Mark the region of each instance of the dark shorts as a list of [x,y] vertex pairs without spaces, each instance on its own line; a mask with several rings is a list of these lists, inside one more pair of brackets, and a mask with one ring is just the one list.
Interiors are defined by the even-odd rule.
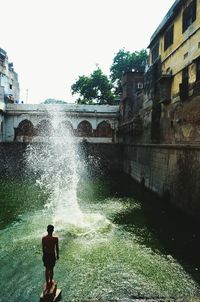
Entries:
[[45,267],[52,268],[55,266],[56,259],[55,254],[43,254],[43,262]]

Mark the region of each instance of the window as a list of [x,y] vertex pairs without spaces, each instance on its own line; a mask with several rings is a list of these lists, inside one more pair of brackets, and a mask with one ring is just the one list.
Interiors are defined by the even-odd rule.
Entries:
[[159,43],[157,43],[152,49],[151,53],[152,57],[152,64],[155,62],[159,55]]
[[187,6],[183,12],[182,27],[182,32],[185,32],[190,25],[196,20],[196,0],[192,0],[192,2]]
[[188,83],[189,76],[189,72],[188,67],[187,67],[183,69],[182,74],[182,82],[187,83]]
[[143,89],[143,83],[139,82],[138,84],[137,82],[137,88],[139,89]]
[[12,84],[9,85],[10,89],[12,89]]
[[174,33],[173,35],[174,31],[174,25],[170,27],[166,32],[164,36],[164,51],[165,51],[167,50],[169,46],[173,44],[173,39]]
[[188,99],[189,93],[189,72],[188,67],[187,67],[183,69],[182,74],[182,83],[180,85],[180,97],[181,101],[186,101]]

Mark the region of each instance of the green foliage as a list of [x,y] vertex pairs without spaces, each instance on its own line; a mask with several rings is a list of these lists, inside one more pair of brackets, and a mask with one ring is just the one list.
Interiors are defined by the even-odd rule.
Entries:
[[98,68],[95,70],[88,76],[83,75],[79,77],[77,81],[71,86],[72,94],[79,94],[79,97],[77,101],[78,104],[113,104],[114,98],[114,91],[117,96],[120,91],[121,80],[123,73],[134,70],[140,72],[144,72],[145,67],[148,56],[146,50],[136,51],[132,53],[123,49],[120,49],[113,59],[112,65],[110,69],[110,76],[111,82],[106,75],[105,76],[100,68]]
[[119,88],[121,80],[123,73],[134,70],[140,72],[144,72],[148,56],[146,50],[136,51],[132,53],[123,49],[120,49],[113,59],[113,61],[112,65],[110,69],[110,76],[112,81],[116,88]]
[[77,103],[82,104],[106,104],[111,102],[114,98],[114,96],[112,92],[112,84],[109,80],[107,76],[103,74],[102,69],[98,68],[92,72],[89,76],[79,76],[79,78],[71,87],[72,91],[72,95],[77,93],[81,96],[80,97],[77,101]]
[[46,104],[66,104],[68,103],[62,100],[59,100],[51,98],[50,98],[48,99],[47,99],[43,102],[41,103]]

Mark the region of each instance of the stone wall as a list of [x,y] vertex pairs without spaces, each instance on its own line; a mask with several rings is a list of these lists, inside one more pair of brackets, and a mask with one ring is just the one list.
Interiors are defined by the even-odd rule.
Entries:
[[168,200],[174,205],[180,209],[192,215],[200,216],[200,202],[199,198],[200,194],[200,147],[195,146],[177,145],[124,145],[123,158],[123,170],[134,179],[149,189]]
[[[82,153],[83,159],[87,161],[89,166],[89,170],[93,173],[98,174],[108,173],[111,171],[120,170],[120,157],[122,154],[121,149],[119,145],[111,144],[97,143],[91,144],[86,142],[79,144],[80,148],[80,152]],[[21,177],[25,179],[27,177],[24,158],[27,146],[30,144],[28,143],[10,142],[8,143],[0,143],[0,177],[6,177],[12,179],[15,177]],[[42,146],[43,143],[38,143]]]
[[[196,146],[176,145],[164,145],[148,144],[144,145],[124,144],[115,144],[91,143],[85,142],[80,144],[80,151],[84,159],[88,164],[88,169],[91,173],[92,177],[101,177],[106,173],[123,171],[144,186],[169,201],[175,206],[189,214],[200,217],[200,147]],[[6,177],[12,179],[15,177],[21,177],[25,179],[28,177],[26,173],[24,157],[28,143],[11,142],[13,143],[0,143],[0,177]]]
[[96,143],[90,143],[87,142],[80,144],[80,148],[83,152],[83,154],[87,163],[88,168],[92,175],[95,175],[95,177],[100,177],[106,174],[112,173],[116,171],[122,171],[122,165],[123,145],[116,144]]
[[26,143],[16,143],[12,142],[14,143],[0,143],[0,177],[6,177],[11,179],[15,177],[22,176],[23,176],[24,170],[24,155],[27,145]]

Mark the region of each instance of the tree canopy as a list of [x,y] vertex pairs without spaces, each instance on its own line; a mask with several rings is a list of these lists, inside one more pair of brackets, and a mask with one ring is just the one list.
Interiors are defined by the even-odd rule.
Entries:
[[132,53],[123,49],[120,49],[113,59],[113,62],[110,69],[110,77],[112,81],[113,85],[115,85],[116,88],[120,86],[120,83],[123,73],[130,71],[144,72],[148,56],[146,50],[136,51]]
[[114,57],[113,62],[110,68],[110,77],[106,76],[99,67],[95,70],[88,76],[83,75],[79,77],[77,81],[71,86],[72,94],[79,94],[79,99],[78,97],[77,103],[82,104],[112,104],[116,94],[117,96],[121,90],[121,81],[122,75],[126,72],[131,71],[144,72],[148,56],[146,50],[144,49],[140,51],[131,52],[120,49]]
[[62,100],[58,100],[53,98],[48,98],[50,99],[47,99],[43,102],[41,103],[46,104],[66,104],[68,103]]
[[88,76],[82,75],[84,76],[79,76],[78,80],[71,86],[72,92],[73,95],[77,93],[81,96],[80,97],[77,101],[77,103],[82,104],[105,104],[109,103],[113,100],[114,96],[112,92],[112,84],[106,75],[104,75],[101,69],[99,67],[95,70]]

